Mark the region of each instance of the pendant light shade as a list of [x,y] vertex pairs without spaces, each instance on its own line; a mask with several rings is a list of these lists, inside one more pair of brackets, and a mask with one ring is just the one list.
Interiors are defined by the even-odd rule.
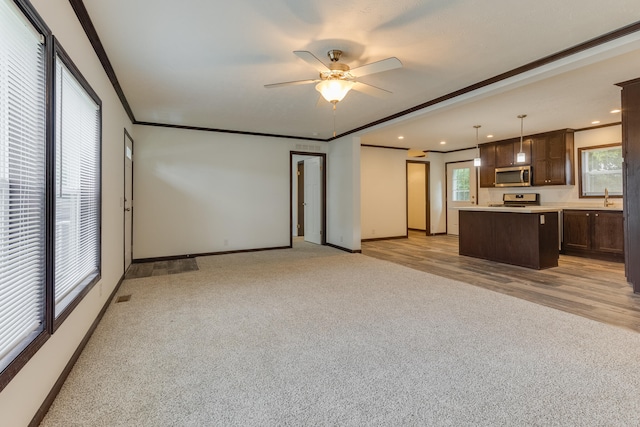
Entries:
[[524,163],[526,160],[526,156],[524,152],[523,151],[523,121],[526,116],[528,115],[524,114],[523,115],[519,115],[516,117],[520,118],[521,122],[521,126],[520,145],[520,149],[516,156],[516,162],[519,163]]
[[328,79],[322,81],[316,85],[316,89],[327,101],[335,104],[336,103],[342,100],[351,89],[355,83],[351,81],[335,79]]
[[481,166],[481,159],[479,151],[478,135],[479,129],[482,126],[480,125],[474,125],[474,127],[476,130],[476,148],[478,152],[478,155],[475,159],[474,157],[473,164],[476,168],[477,167]]

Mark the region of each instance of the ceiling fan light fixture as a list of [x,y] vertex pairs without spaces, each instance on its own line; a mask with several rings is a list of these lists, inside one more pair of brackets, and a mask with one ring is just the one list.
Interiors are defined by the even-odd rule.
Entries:
[[354,86],[355,82],[345,80],[330,79],[322,81],[316,85],[316,90],[329,102],[334,103],[340,102],[352,88]]

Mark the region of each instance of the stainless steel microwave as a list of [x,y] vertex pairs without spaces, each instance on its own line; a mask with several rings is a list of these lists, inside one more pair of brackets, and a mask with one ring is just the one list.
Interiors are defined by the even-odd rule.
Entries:
[[495,187],[526,187],[531,186],[531,166],[518,166],[514,167],[495,168]]

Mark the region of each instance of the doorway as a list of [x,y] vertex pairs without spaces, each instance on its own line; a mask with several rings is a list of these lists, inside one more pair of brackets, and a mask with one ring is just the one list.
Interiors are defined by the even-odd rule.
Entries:
[[122,205],[123,209],[124,246],[124,272],[126,272],[132,261],[133,234],[132,233],[133,207],[133,149],[134,141],[125,128],[124,133],[124,193]]
[[430,208],[429,185],[429,178],[430,164],[427,162],[423,162],[407,160],[406,167],[407,187],[407,230],[422,231],[427,235],[430,235]]
[[458,222],[459,212],[457,208],[476,204],[477,196],[477,188],[476,169],[472,160],[450,163],[446,163],[446,179],[447,197],[446,201],[447,213],[447,234],[459,235],[459,224]]
[[290,226],[291,234],[290,243],[293,247],[293,236],[303,237],[305,242],[326,245],[326,154],[320,153],[292,152],[290,154],[290,171],[291,175],[290,186]]

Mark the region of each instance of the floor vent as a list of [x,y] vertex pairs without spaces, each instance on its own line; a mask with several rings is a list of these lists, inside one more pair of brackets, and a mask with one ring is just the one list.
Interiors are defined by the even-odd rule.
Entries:
[[131,299],[131,295],[130,294],[128,295],[124,295],[120,296],[116,299],[116,303],[126,302],[130,300]]

